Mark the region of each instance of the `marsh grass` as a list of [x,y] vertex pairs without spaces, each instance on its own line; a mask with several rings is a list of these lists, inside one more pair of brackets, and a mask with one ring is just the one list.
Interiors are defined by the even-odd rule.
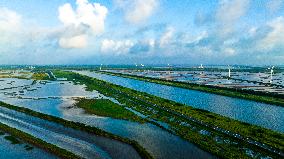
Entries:
[[96,114],[94,115],[109,117],[119,119],[128,120],[137,122],[141,122],[141,123],[145,122],[144,120],[129,110],[128,110],[121,105],[119,105],[115,103],[108,99],[88,99],[80,98],[82,99],[77,99],[75,105],[76,106],[83,109],[89,114]]

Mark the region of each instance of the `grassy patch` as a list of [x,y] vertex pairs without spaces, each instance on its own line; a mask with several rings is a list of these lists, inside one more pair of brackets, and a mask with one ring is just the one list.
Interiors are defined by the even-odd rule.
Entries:
[[[145,150],[145,148],[140,145],[136,141],[121,137],[105,131],[95,127],[88,126],[82,123],[65,120],[61,118],[56,117],[41,113],[32,110],[27,108],[11,105],[0,101],[0,106],[17,111],[49,121],[54,122],[55,122],[64,126],[83,131],[97,135],[109,138],[123,142],[132,146],[138,153],[143,159],[150,159],[154,158]],[[79,158],[67,150],[65,150],[51,144],[47,143],[28,134],[22,132],[16,129],[8,127],[5,125],[0,123],[0,130],[2,130],[11,134],[17,136],[26,141],[32,144],[42,148],[55,154],[62,158]]]
[[[16,144],[19,143],[18,139],[12,136],[16,136],[22,140],[27,142],[38,147],[43,149],[60,157],[61,158],[65,158],[69,159],[74,158],[79,158],[79,157],[68,151],[46,142],[31,135],[24,132],[8,126],[4,124],[0,123],[0,129],[12,135],[10,136],[5,136],[5,140],[6,139],[12,142],[12,144]],[[27,148],[30,149],[32,148]]]
[[[222,144],[217,143],[212,137],[205,137],[197,131],[186,126],[182,126],[182,122],[187,122],[191,125],[199,130],[203,129],[209,131],[218,136],[231,139],[232,141],[236,141],[245,147],[249,147],[258,152],[262,152],[274,156],[271,152],[263,152],[263,149],[238,139],[231,135],[227,135],[219,131],[214,130],[213,127],[218,127],[229,131],[233,133],[237,133],[243,136],[265,144],[282,151],[284,147],[284,134],[279,133],[274,131],[257,126],[241,122],[213,113],[181,104],[173,101],[168,100],[142,92],[137,91],[124,87],[76,73],[61,71],[54,71],[54,74],[58,77],[64,77],[71,81],[78,82],[81,84],[85,84],[88,91],[96,90],[103,94],[114,98],[121,103],[123,103],[127,106],[145,115],[147,115],[151,118],[169,124],[175,130],[174,133],[196,144],[205,150],[206,150],[223,158],[247,158],[247,155],[240,151],[239,147],[227,144],[226,143]],[[203,123],[203,125],[192,122],[184,117],[189,117],[194,119]],[[255,132],[261,132],[261,136],[255,134]],[[179,116],[183,113],[183,117]],[[204,125],[209,125],[210,127]]]
[[35,80],[49,80],[49,77],[47,73],[41,72],[37,72],[33,74],[31,78]]
[[94,114],[100,116],[112,117],[112,118],[128,120],[132,121],[143,122],[143,119],[136,115],[132,112],[117,104],[108,99],[85,99],[81,98],[83,99],[78,99],[76,103],[75,102],[75,106],[82,108],[88,113],[90,114]]
[[7,136],[4,137],[4,138],[9,141],[13,144],[21,144],[21,141],[16,138],[16,137],[9,135]]
[[25,150],[29,151],[33,150],[34,147],[33,147],[29,145],[26,145],[24,146]]

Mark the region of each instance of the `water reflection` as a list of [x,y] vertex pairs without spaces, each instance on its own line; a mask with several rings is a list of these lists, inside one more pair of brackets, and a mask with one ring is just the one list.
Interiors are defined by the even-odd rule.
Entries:
[[[98,127],[102,129],[118,135],[132,139],[137,141],[156,158],[163,158],[167,159],[178,158],[215,158],[212,155],[204,151],[192,144],[155,126],[150,124],[140,124],[138,123],[98,116],[85,114],[82,109],[72,107],[75,98],[79,97],[98,98],[104,97],[104,96],[95,91],[91,92],[85,91],[85,87],[81,85],[75,85],[67,81],[56,81],[49,83],[38,83],[31,85],[33,81],[25,81],[21,84],[17,85],[17,87],[9,90],[10,93],[14,91],[14,94],[4,94],[7,90],[0,91],[0,100],[12,104],[29,108],[40,112],[70,120],[79,122]],[[14,83],[21,83],[22,80],[18,79],[5,79],[2,83],[8,83],[12,81],[17,81]],[[23,90],[23,85],[27,85],[32,91],[27,91],[25,88],[23,93],[18,93]],[[12,87],[14,85],[8,85],[8,87]],[[21,99],[26,98],[28,99]]]
[[[25,147],[26,144],[25,143],[17,144],[11,144],[11,142],[5,139],[4,138],[5,135],[1,135],[3,136],[0,136],[0,158],[13,159],[11,158],[24,159],[31,159],[38,158],[38,156],[41,156],[41,159],[56,159],[57,157],[45,151],[35,147],[34,146],[32,150],[26,150]],[[7,133],[6,135],[8,135]]]
[[141,81],[132,79],[113,76],[86,71],[75,71],[88,76],[93,77],[117,84],[126,87],[158,96],[164,98],[178,102],[182,103],[198,108],[206,110],[222,115],[241,121],[257,125],[277,131],[284,132],[284,108],[282,107],[252,101],[218,95],[197,91],[174,87]]

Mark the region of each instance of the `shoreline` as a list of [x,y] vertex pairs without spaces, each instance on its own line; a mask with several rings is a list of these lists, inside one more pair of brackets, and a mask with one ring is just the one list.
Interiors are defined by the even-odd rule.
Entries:
[[122,142],[131,146],[135,149],[140,156],[141,158],[148,159],[152,159],[153,157],[140,145],[135,141],[125,138],[115,135],[95,127],[88,126],[84,124],[76,122],[70,121],[60,118],[34,111],[30,109],[22,107],[20,107],[8,104],[1,101],[0,102],[0,106],[30,115],[38,118],[57,123],[67,127],[72,128],[78,130],[84,131],[95,135],[106,137],[112,139]]
[[[196,109],[171,101],[167,100],[151,95],[107,82],[73,72],[59,71],[55,71],[55,75],[59,77],[64,77],[71,81],[78,82],[81,84],[85,84],[88,91],[96,90],[105,95],[113,97],[121,103],[125,103],[127,106],[131,106],[137,110],[147,111],[148,107],[149,108],[161,111],[162,112],[155,115],[154,114],[154,118],[163,122],[167,122],[171,123],[164,117],[173,116],[178,116],[177,118],[182,117],[178,114],[183,114],[184,117],[193,119],[193,121],[199,121],[194,125],[202,125],[207,129],[221,135],[225,136],[229,136],[234,140],[242,141],[242,138],[244,143],[249,143],[250,147],[254,147],[271,152],[278,148],[280,149],[280,153],[283,155],[281,151],[283,150],[282,144],[276,144],[278,139],[275,137],[283,138],[283,134],[279,133],[257,126],[237,121],[217,114],[202,110]],[[214,150],[210,149],[202,144],[202,142],[191,137],[186,134],[182,133],[183,135],[175,131],[175,134],[183,138],[185,137],[191,142],[195,143],[202,148],[207,151],[219,156],[226,157],[217,152],[218,146],[214,148],[216,148],[216,152],[214,153]],[[253,132],[262,131],[265,138],[257,137],[252,134],[247,134],[250,130]],[[265,143],[275,148],[271,149],[266,146],[257,145],[259,144],[253,139],[260,140],[260,144]],[[202,139],[198,133],[192,132],[196,137]],[[183,129],[180,125],[174,124],[175,128]],[[217,128],[221,128],[220,131],[215,130],[217,124]],[[212,144],[208,144],[213,141],[211,140],[206,144],[212,146]],[[153,115],[150,111],[148,115],[152,116]],[[169,115],[162,116],[162,114],[166,113]],[[230,133],[228,133],[224,130],[230,130]],[[276,152],[276,156],[279,155],[277,150]],[[184,118],[183,118],[183,120],[189,120]],[[216,126],[211,127],[212,124]],[[233,129],[231,126],[228,125],[233,125]],[[242,130],[243,127],[246,130]],[[188,128],[186,131],[190,131]],[[244,137],[250,137],[247,139]],[[142,106],[138,108],[139,105]],[[256,143],[255,145],[251,143]],[[145,107],[145,109],[141,107]]]
[[122,77],[125,78],[129,78],[138,80],[143,81],[159,84],[170,86],[187,89],[192,90],[200,91],[204,92],[209,93],[226,96],[230,97],[235,98],[245,99],[258,102],[284,107],[284,95],[282,95],[260,92],[245,90],[229,88],[226,88],[214,86],[201,85],[192,83],[188,83],[177,81],[167,80],[150,77],[146,77],[142,76],[125,74],[121,73],[117,73],[105,71],[94,71],[96,72],[109,75]]

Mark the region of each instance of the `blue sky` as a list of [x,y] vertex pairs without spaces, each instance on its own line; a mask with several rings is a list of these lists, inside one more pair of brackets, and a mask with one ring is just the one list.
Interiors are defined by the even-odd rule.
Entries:
[[139,63],[150,64],[230,64],[245,64],[254,65],[264,64],[269,65],[284,64],[284,0],[278,0],[189,0],[183,1],[163,0],[36,0],[0,0],[0,64],[131,64]]

